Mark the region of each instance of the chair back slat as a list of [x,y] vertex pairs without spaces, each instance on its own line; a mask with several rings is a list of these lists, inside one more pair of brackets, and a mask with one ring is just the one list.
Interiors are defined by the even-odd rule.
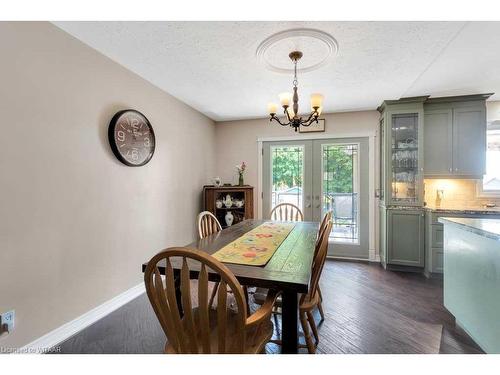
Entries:
[[[174,280],[174,273],[172,265],[169,258],[166,258],[166,285],[167,297],[168,303],[171,308],[168,313],[169,313],[173,323],[174,327],[179,327],[181,324],[181,318],[177,307],[177,303]],[[187,347],[184,336],[180,336],[177,330],[175,328],[170,334],[173,340],[172,344],[173,344],[177,351],[182,352],[187,351]],[[167,333],[167,338],[171,341],[170,337]]]
[[211,212],[207,211],[202,211],[198,216],[198,230],[199,238],[201,239],[218,232],[222,230],[222,226],[218,220]]
[[185,330],[187,334],[186,337],[189,343],[189,348],[192,353],[197,353],[198,349],[198,344],[193,315],[192,311],[190,283],[190,272],[188,267],[186,258],[184,256],[181,272],[180,288],[181,290],[182,306],[184,314],[183,321]]
[[[234,352],[243,353],[246,340],[246,331],[245,327],[247,314],[244,291],[232,272],[223,264],[211,256],[198,250],[185,248],[169,248],[156,255],[149,261],[144,274],[147,294],[162,328],[167,336],[169,346],[175,353],[208,353],[215,352],[219,353]],[[211,311],[208,302],[208,272],[217,274],[220,279],[218,291],[216,311]],[[198,287],[198,295],[195,299],[191,294],[191,280],[192,276],[197,277]],[[174,278],[180,276],[181,301],[177,301]],[[229,313],[228,309],[228,289],[232,292],[234,303]],[[159,272],[159,265],[165,265],[165,288]],[[215,346],[211,346],[211,335],[213,331],[217,341]],[[173,266],[174,262],[180,269],[179,274],[174,273]],[[231,314],[231,331],[228,327],[228,314]],[[178,312],[182,304],[183,316]],[[209,319],[212,314],[215,319]],[[228,337],[231,333],[235,337]]]
[[207,354],[211,353],[210,342],[209,317],[208,294],[208,275],[205,264],[202,264],[198,281],[198,297],[199,319],[199,324],[201,340],[203,351],[203,353]]
[[303,221],[303,214],[301,210],[296,206],[290,203],[280,203],[273,208],[270,214],[270,219],[277,221]]
[[[159,286],[156,290],[155,296],[157,306],[159,306],[158,313],[162,315],[163,318],[160,322],[164,330],[171,330],[174,326],[170,317],[169,310],[170,310],[164,288],[163,287],[163,281],[161,276],[158,270],[156,268],[154,276],[154,283]],[[176,337],[173,337],[174,342],[175,341]]]

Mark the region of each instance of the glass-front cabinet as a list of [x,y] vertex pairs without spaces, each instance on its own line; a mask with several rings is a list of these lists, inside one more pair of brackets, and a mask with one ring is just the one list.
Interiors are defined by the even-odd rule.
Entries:
[[386,206],[423,206],[423,104],[425,98],[410,98],[397,101],[385,101],[379,109],[381,113],[381,123],[383,127],[380,132],[381,140],[381,175],[381,198]]
[[423,187],[423,132],[423,104],[428,97],[416,97],[388,101],[384,101],[378,109],[381,114],[379,134],[380,156],[380,205],[379,209],[380,227],[380,255],[382,266],[402,270],[401,267],[413,270],[418,269],[423,269],[424,261],[423,198],[424,194]]
[[405,205],[415,205],[419,203],[419,165],[418,160],[419,152],[418,135],[419,131],[418,122],[418,113],[397,113],[391,115],[391,166],[390,170],[391,182],[391,199],[393,203],[397,203]]

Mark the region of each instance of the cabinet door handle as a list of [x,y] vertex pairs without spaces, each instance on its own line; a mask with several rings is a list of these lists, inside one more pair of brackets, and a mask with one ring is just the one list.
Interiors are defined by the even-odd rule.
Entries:
[[449,172],[452,172],[452,168],[449,168]]

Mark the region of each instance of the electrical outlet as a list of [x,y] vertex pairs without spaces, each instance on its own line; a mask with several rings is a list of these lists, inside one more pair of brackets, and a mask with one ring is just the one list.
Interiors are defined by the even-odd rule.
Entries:
[[13,331],[14,327],[15,319],[15,311],[14,310],[7,312],[0,315],[2,327],[5,324],[7,324],[7,329],[9,333]]

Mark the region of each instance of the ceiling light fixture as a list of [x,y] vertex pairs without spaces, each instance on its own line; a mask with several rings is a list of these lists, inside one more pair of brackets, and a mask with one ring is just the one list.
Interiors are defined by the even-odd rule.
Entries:
[[[293,96],[289,93],[283,93],[279,95],[280,101],[284,111],[285,116],[285,120],[281,121],[276,115],[277,111],[277,105],[273,103],[268,103],[268,110],[270,117],[270,121],[274,120],[283,126],[292,126],[296,132],[300,126],[309,126],[314,122],[318,123],[318,118],[322,110],[323,95],[319,94],[311,94],[311,112],[308,118],[304,120],[299,114],[298,97],[297,63],[303,55],[303,53],[299,51],[294,51],[288,54],[294,65]],[[290,100],[293,99],[293,104],[290,108]]]

